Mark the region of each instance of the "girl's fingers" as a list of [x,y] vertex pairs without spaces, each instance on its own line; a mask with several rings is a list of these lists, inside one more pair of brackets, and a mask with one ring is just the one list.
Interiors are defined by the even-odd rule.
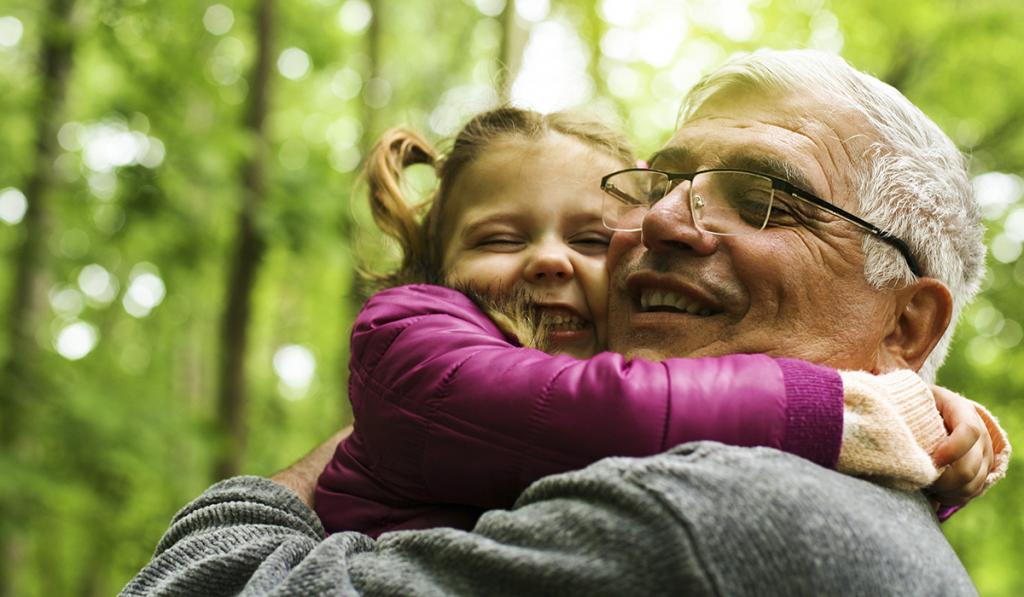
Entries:
[[941,503],[948,505],[962,504],[979,494],[983,488],[993,461],[993,448],[991,436],[971,402],[958,395],[938,386],[931,386],[936,405],[950,434],[935,450],[932,457],[937,468],[947,467],[930,489],[930,493]]
[[983,443],[984,451],[984,461],[986,466],[983,467],[985,470],[986,475],[990,471],[994,461],[994,449],[991,434],[986,426],[984,428],[981,439]]
[[951,434],[937,447],[932,456],[933,462],[937,468],[942,468],[962,458],[978,441],[982,434],[976,426],[964,423],[956,425]]
[[977,497],[982,492],[989,473],[990,465],[987,460],[980,466],[974,479],[964,487],[964,491],[967,495],[968,500]]
[[931,488],[932,493],[942,504],[951,505],[965,502],[978,493],[988,473],[983,448],[979,442],[969,450],[967,454],[953,462],[934,484]]

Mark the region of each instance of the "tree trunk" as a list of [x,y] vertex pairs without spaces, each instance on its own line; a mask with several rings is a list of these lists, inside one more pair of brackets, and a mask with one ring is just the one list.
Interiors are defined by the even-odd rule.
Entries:
[[508,103],[511,98],[511,88],[521,65],[523,51],[526,41],[526,33],[517,23],[515,4],[515,0],[508,0],[501,14],[502,31],[499,49],[498,64],[497,91],[502,103]]
[[221,322],[221,348],[218,407],[218,425],[222,439],[213,475],[220,479],[238,474],[244,457],[247,432],[247,391],[245,366],[248,344],[248,331],[254,286],[265,249],[265,240],[257,222],[257,216],[266,194],[266,161],[268,152],[265,125],[268,108],[273,46],[273,0],[259,0],[255,11],[257,54],[251,78],[251,93],[244,124],[253,144],[253,150],[241,166],[242,198],[237,220],[236,244],[227,282],[227,296]]
[[[348,209],[342,211],[340,218],[340,230],[350,258],[346,294],[340,302],[344,311],[340,321],[346,321],[355,317],[371,290],[367,285],[357,270],[359,263],[358,241],[359,229],[353,217],[353,202],[365,200],[362,188],[357,187],[358,192],[353,191],[348,197],[349,204]],[[365,80],[370,81],[380,76],[381,32],[382,9],[380,0],[368,0],[372,16],[364,39],[368,65]],[[378,134],[377,110],[363,101],[360,106],[359,113],[363,131],[358,145],[361,157],[364,161]],[[343,346],[339,352],[342,358],[337,359],[339,381],[348,377],[348,367],[347,350],[348,336],[347,332],[341,335]],[[341,400],[347,405],[347,384],[342,384],[341,389],[342,393]]]
[[599,7],[595,4],[589,4],[587,10],[584,21],[584,29],[582,33],[583,38],[589,41],[590,57],[588,64],[588,73],[594,83],[597,96],[605,99],[614,103],[617,115],[624,123],[628,121],[629,107],[618,95],[614,94],[608,86],[606,77],[602,76],[600,64],[603,55],[600,45],[603,37],[607,31],[607,26],[604,20],[598,13]]
[[[35,125],[36,137],[32,169],[27,175],[24,191],[29,203],[20,229],[21,238],[13,253],[11,293],[7,303],[7,351],[0,369],[0,452],[19,458],[19,447],[26,422],[25,410],[33,399],[33,364],[38,362],[35,332],[46,294],[45,240],[49,229],[48,197],[54,185],[53,163],[58,153],[56,141],[64,106],[73,48],[71,17],[74,0],[50,0],[40,25],[44,32],[39,55],[40,88],[36,102]],[[23,550],[18,540],[18,530],[26,524],[24,509],[17,504],[0,504],[4,514],[0,526],[0,596],[14,595],[13,576],[19,568],[18,561]]]

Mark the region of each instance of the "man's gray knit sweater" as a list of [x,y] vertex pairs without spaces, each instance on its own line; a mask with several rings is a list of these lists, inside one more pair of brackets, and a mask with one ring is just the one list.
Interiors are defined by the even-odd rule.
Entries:
[[789,595],[853,594],[976,595],[969,577],[943,537],[926,501],[919,495],[896,492],[829,471],[790,455],[768,449],[735,448],[703,442],[685,445],[658,456],[643,459],[611,458],[579,471],[543,479],[527,489],[513,510],[486,513],[472,533],[443,529],[389,533],[376,541],[356,533],[339,533],[325,539],[317,517],[287,489],[261,477],[239,477],[216,484],[178,513],[157,548],[152,561],[124,588],[123,595]]

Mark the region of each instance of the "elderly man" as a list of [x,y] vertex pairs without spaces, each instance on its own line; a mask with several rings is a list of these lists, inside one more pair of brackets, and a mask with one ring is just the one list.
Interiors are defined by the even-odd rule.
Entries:
[[[932,378],[948,347],[951,321],[977,290],[985,249],[961,156],[946,136],[895,90],[850,68],[840,59],[813,52],[760,52],[731,62],[705,79],[686,99],[682,125],[646,171],[608,176],[602,184],[619,198],[606,206],[606,223],[617,231],[608,257],[612,276],[609,331],[612,350],[649,359],[756,352],[797,357],[838,367],[879,371],[908,367]],[[388,534],[376,541],[355,533],[339,533],[323,541],[319,521],[295,494],[306,494],[330,447],[274,479],[238,478],[217,484],[179,513],[152,561],[125,589],[125,594],[535,594],[974,594],[971,582],[939,530],[930,504],[923,496],[881,488],[775,451],[697,442],[646,459],[607,459],[579,472],[543,479],[525,492],[513,511],[487,513],[472,533],[443,529]],[[726,187],[749,201],[724,205],[716,190]],[[662,190],[638,200],[628,194],[635,185]],[[701,306],[696,314],[675,310],[679,298]]]

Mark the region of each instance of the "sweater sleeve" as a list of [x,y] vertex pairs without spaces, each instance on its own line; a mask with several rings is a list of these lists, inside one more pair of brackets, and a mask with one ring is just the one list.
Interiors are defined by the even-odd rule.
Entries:
[[875,375],[862,371],[842,371],[846,409],[844,420],[843,442],[838,467],[840,472],[869,479],[887,486],[906,491],[919,490],[932,484],[939,476],[940,472],[932,462],[931,455],[946,436],[945,428],[929,387],[911,370],[899,370],[882,375]]
[[686,527],[674,521],[663,497],[629,479],[620,466],[602,467],[562,480],[550,481],[520,501],[515,511],[491,513],[471,533],[442,529],[387,534],[378,541],[356,532],[337,533],[325,539],[316,516],[288,489],[261,477],[235,477],[214,485],[179,512],[157,546],[152,559],[119,594],[123,597],[182,595],[269,597],[273,596],[444,595],[534,595],[549,594],[619,595],[633,593],[670,595],[691,586],[708,595],[709,581],[699,562]]
[[653,362],[605,352],[585,361],[515,346],[463,294],[441,287],[411,286],[378,293],[364,308],[353,329],[350,390],[356,422],[354,435],[339,448],[397,496],[412,500],[489,507],[507,506],[532,481],[554,473],[578,469],[606,456],[650,456],[687,441],[713,440],[734,445],[775,447],[832,468],[837,462],[842,432],[842,386],[837,372],[798,361],[751,355]]

